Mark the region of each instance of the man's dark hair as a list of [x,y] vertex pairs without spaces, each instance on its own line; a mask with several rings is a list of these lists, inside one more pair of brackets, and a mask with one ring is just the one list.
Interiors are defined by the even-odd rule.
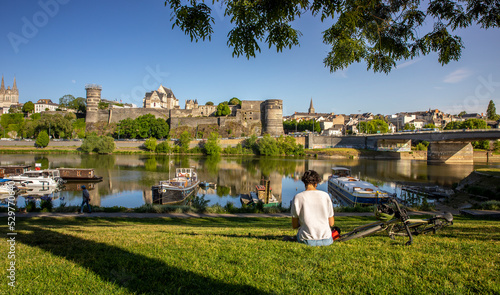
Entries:
[[321,181],[321,179],[319,175],[316,171],[312,170],[309,170],[305,172],[301,179],[305,186],[309,185],[310,184],[319,184]]

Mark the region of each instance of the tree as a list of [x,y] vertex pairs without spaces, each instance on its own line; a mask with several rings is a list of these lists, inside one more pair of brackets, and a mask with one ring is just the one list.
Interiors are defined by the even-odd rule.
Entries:
[[[500,24],[498,0],[486,1],[458,1],[438,0],[434,1],[406,0],[397,1],[365,0],[327,1],[319,0],[259,1],[213,0],[226,6],[225,14],[234,25],[228,34],[228,46],[233,48],[233,56],[255,57],[257,52],[261,52],[260,43],[264,43],[280,52],[284,49],[299,45],[299,38],[302,34],[290,25],[303,14],[309,12],[323,22],[331,24],[323,33],[323,42],[331,47],[323,62],[332,72],[345,69],[354,62],[366,62],[367,70],[388,73],[395,67],[397,61],[410,59],[436,52],[439,62],[443,65],[460,58],[464,46],[460,37],[452,34],[458,29],[462,29],[476,24],[485,29],[498,27]],[[212,39],[214,20],[211,9],[201,0],[182,1],[176,0],[167,0],[164,4],[172,10],[173,27],[177,26],[194,41]]]
[[34,108],[34,103],[30,101],[29,101],[25,103],[24,104],[22,108],[22,111],[26,114],[28,114],[33,113],[35,106]]
[[214,104],[213,102],[209,101],[204,105],[211,106],[215,105]]
[[181,133],[179,140],[180,152],[183,153],[184,153],[188,152],[191,139],[192,139],[190,133],[187,131],[185,131]]
[[217,116],[226,116],[232,113],[227,103],[220,103],[217,108],[216,115]]
[[215,156],[219,155],[222,149],[220,145],[219,135],[215,132],[211,132],[203,148],[206,155]]
[[69,109],[73,109],[77,111],[77,112],[84,113],[86,112],[86,99],[81,97],[76,98],[72,95],[69,94],[65,95],[59,99],[59,104],[61,107],[65,107]]
[[168,141],[164,141],[157,145],[155,151],[157,153],[170,153],[171,149],[171,148]]
[[145,141],[144,146],[150,151],[155,151],[157,144],[157,139],[152,137],[150,137]]
[[498,120],[500,117],[496,112],[496,108],[494,103],[491,99],[490,101],[487,108],[487,118],[490,120]]
[[436,124],[430,123],[426,124],[422,127],[425,128],[431,128],[433,129],[438,128],[434,125]]
[[403,128],[403,130],[415,130],[415,126],[412,124],[406,123]]
[[461,111],[458,115],[458,117],[461,117],[459,118],[464,117],[462,116],[468,113],[465,111]]
[[268,134],[266,134],[259,140],[258,145],[259,154],[262,155],[268,156],[279,155],[279,150],[278,146],[277,141]]
[[84,139],[80,148],[83,152],[88,153],[95,152],[101,154],[108,154],[113,152],[115,148],[115,144],[113,138],[108,136],[100,136],[100,137],[93,135],[89,135],[91,136],[88,136]]
[[45,148],[49,143],[49,137],[46,131],[42,131],[38,134],[37,138],[35,142],[35,146],[38,147]]
[[234,98],[230,99],[228,103],[230,104],[228,105],[241,105],[241,100],[237,99],[239,98],[233,97]]

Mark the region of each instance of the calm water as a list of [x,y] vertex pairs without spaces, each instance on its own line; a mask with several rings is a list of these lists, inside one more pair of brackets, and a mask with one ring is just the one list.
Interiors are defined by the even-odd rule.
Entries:
[[[103,181],[95,184],[81,183],[67,183],[61,191],[51,193],[54,206],[59,206],[62,201],[67,205],[80,205],[82,197],[79,188],[82,184],[88,185],[91,196],[91,204],[104,207],[121,206],[133,208],[152,202],[151,186],[169,178],[178,167],[196,167],[200,180],[217,183],[217,189],[199,190],[198,195],[204,195],[210,205],[218,203],[223,206],[229,202],[240,207],[239,195],[250,191],[265,177],[270,179],[273,192],[282,201],[283,207],[288,207],[293,196],[304,189],[300,178],[304,171],[312,169],[320,173],[325,181],[318,188],[327,191],[326,181],[332,166],[350,167],[353,174],[378,185],[383,189],[392,192],[398,192],[401,183],[416,183],[449,187],[467,176],[475,169],[483,167],[499,167],[499,165],[489,165],[485,163],[477,163],[473,165],[429,165],[424,161],[370,160],[343,159],[337,160],[252,157],[231,157],[215,158],[207,157],[128,155],[66,155],[0,154],[0,165],[22,164],[35,166],[35,163],[42,163],[42,169],[65,167],[94,168],[96,175],[103,177]],[[25,207],[25,196],[18,196],[17,202],[20,207]]]

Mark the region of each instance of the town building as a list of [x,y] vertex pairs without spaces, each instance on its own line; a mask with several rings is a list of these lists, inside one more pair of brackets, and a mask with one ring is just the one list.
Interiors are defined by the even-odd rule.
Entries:
[[174,109],[179,109],[179,100],[175,96],[172,90],[161,85],[158,89],[151,92],[147,92],[143,100],[143,108],[154,108],[171,110]]
[[4,77],[2,76],[1,84],[0,89],[0,108],[2,111],[2,113],[8,113],[8,111],[11,106],[11,105],[15,105],[19,104],[19,91],[17,87],[16,80],[16,78],[14,77],[12,89],[8,86],[9,87],[5,88]]
[[39,113],[47,111],[57,111],[55,110],[59,108],[59,105],[55,103],[54,103],[49,99],[40,99],[35,103],[34,104],[34,111],[35,113]]

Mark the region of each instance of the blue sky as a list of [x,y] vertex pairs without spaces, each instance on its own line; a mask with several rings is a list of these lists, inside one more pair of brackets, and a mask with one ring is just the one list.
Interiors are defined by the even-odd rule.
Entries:
[[120,100],[142,106],[143,93],[156,89],[161,84],[172,89],[183,109],[186,99],[197,99],[200,104],[210,101],[217,103],[236,97],[246,100],[283,99],[285,115],[307,111],[311,97],[317,112],[332,112],[338,114],[365,112],[380,114],[437,109],[454,114],[464,110],[469,113],[485,111],[491,98],[500,109],[500,58],[498,54],[500,45],[500,29],[483,30],[475,27],[457,33],[463,38],[465,46],[461,60],[442,66],[438,63],[436,54],[398,63],[398,68],[387,74],[368,72],[364,63],[353,64],[346,70],[331,74],[322,63],[330,49],[322,43],[321,33],[328,25],[309,15],[304,16],[293,25],[303,33],[298,47],[278,53],[262,44],[262,53],[249,60],[243,57],[233,58],[226,43],[231,24],[218,6],[214,6],[215,34],[210,41],[194,43],[177,28],[171,30],[170,11],[161,0],[96,1],[91,0],[2,1],[0,16],[0,72],[4,77],[6,86],[11,86],[15,75],[20,93],[20,102],[48,98],[57,103],[64,94],[85,97],[85,85],[91,83],[102,85],[102,98]]

